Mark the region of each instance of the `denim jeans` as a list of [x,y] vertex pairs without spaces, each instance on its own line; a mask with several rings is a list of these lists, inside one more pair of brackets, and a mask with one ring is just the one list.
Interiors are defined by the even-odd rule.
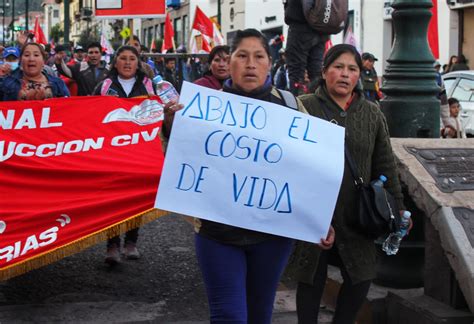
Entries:
[[219,323],[260,324],[270,324],[271,320],[274,300],[279,280],[292,250],[293,240],[287,238],[279,237],[260,243],[242,246],[223,244],[196,234],[195,239],[196,252],[206,288],[210,312],[210,323],[215,324]]

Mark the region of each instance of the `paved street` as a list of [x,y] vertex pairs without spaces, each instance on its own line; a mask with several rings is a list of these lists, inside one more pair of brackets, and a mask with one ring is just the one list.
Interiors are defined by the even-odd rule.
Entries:
[[[194,255],[192,226],[181,217],[172,215],[163,217],[143,227],[140,232],[139,247],[143,257],[136,261],[125,261],[117,267],[111,268],[104,263],[105,243],[101,243],[82,252],[45,267],[33,271],[0,284],[0,323],[21,323],[80,322],[97,323],[128,322],[178,323],[207,323],[208,314],[206,297],[199,270]],[[293,283],[284,281],[278,292],[275,307],[274,323],[288,324],[296,323]],[[330,311],[323,311],[321,318],[322,323],[330,323]]]

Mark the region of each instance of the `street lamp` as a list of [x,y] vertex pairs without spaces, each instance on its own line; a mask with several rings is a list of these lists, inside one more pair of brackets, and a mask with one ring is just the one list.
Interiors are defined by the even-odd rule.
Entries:
[[[380,101],[382,111],[386,117],[389,131],[391,137],[409,138],[439,138],[440,128],[440,101],[436,98],[440,90],[436,82],[436,74],[433,66],[434,58],[430,49],[427,38],[428,27],[431,16],[432,0],[394,0],[391,5],[394,9],[392,16],[395,37],[391,54],[387,61],[389,63],[385,71],[382,90],[386,97]],[[416,217],[414,221],[414,230],[410,232],[410,237],[403,241],[400,251],[404,250],[398,258],[390,258],[380,252],[378,262],[378,272],[376,282],[385,286],[408,287],[419,287],[423,285],[424,249],[424,226],[422,217]],[[377,239],[377,244],[381,247],[381,242]],[[410,263],[410,270],[405,266]]]

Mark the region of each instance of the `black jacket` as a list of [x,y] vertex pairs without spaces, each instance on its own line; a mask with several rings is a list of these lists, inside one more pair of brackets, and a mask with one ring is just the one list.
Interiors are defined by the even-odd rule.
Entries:
[[[59,73],[76,81],[78,86],[78,96],[92,95],[95,88],[99,82],[103,80],[107,76],[108,70],[105,61],[101,61],[98,67],[94,67],[86,62],[81,62],[71,66],[67,66],[66,64],[56,64],[57,69]],[[96,69],[98,69],[98,75],[96,78]]]

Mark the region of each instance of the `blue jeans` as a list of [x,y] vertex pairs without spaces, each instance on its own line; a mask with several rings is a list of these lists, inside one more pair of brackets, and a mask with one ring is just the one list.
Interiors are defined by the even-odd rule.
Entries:
[[244,246],[238,246],[223,244],[196,234],[195,239],[196,252],[206,288],[210,312],[210,322],[214,324],[220,323],[259,324],[270,324],[275,296],[280,277],[285,267],[292,250],[293,240],[287,238],[279,237],[260,243]]

